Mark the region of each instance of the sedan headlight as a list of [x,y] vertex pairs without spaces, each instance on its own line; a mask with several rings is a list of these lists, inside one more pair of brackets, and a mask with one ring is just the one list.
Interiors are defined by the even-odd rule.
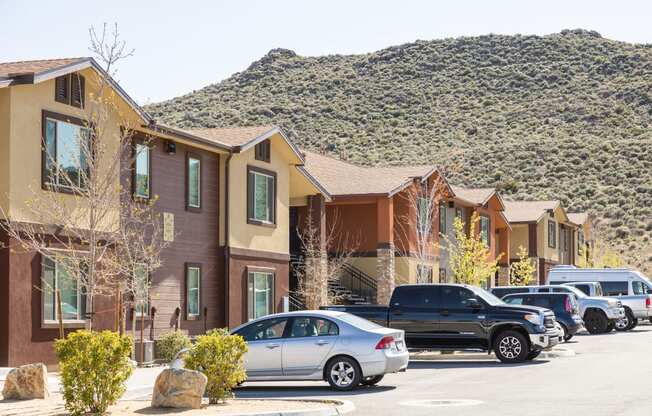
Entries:
[[544,316],[541,314],[526,314],[523,318],[535,325],[539,326],[543,326],[544,322]]

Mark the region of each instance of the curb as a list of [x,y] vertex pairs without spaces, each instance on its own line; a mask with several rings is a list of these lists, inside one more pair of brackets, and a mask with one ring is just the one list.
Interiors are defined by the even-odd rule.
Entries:
[[296,399],[288,398],[268,398],[262,399],[244,398],[242,399],[236,399],[241,401],[256,400],[274,401],[275,400],[318,403],[329,404],[337,404],[333,407],[327,407],[308,410],[267,411],[265,412],[232,413],[224,414],[224,416],[336,416],[351,412],[355,410],[355,406],[351,401],[343,400]]
[[[450,354],[443,354],[436,352],[425,352],[421,353],[414,353],[410,354],[410,361],[484,361],[493,362],[498,360],[494,353],[488,354],[485,352],[462,352]],[[549,351],[543,351],[538,358],[562,358],[575,356],[576,354],[573,350],[562,348],[554,348]]]

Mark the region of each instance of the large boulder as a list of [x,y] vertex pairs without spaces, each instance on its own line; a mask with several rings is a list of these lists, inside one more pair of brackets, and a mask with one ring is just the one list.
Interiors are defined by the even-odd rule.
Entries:
[[47,381],[47,369],[45,365],[41,363],[35,363],[21,366],[11,370],[7,375],[2,393],[3,399],[17,399],[21,400],[30,399],[44,399],[49,397],[49,391]]
[[198,371],[175,368],[169,368],[162,371],[158,376],[155,383],[152,399],[152,407],[183,408],[188,408],[197,409],[201,407],[201,403],[207,383],[207,379],[205,375]]

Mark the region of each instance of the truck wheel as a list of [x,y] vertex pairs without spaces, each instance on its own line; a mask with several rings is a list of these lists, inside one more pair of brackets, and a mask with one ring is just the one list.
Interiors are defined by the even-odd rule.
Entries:
[[378,384],[384,377],[384,375],[378,375],[376,376],[365,377],[361,380],[361,384],[367,386],[372,386]]
[[591,310],[586,312],[584,322],[585,320],[585,326],[587,330],[590,334],[595,334],[606,333],[608,325],[608,320],[606,316],[602,311]]
[[633,314],[629,308],[625,309],[625,316],[624,318],[617,321],[616,326],[616,330],[621,332],[625,331],[629,331],[632,327],[633,322],[635,318],[634,318]]
[[527,356],[527,360],[533,360],[537,358],[541,353],[543,351],[539,350],[538,351],[534,351],[530,352]]
[[630,330],[635,328],[638,324],[639,323],[638,319],[634,318],[632,321],[632,325],[631,323],[629,330],[630,328]]
[[361,371],[357,362],[351,358],[340,356],[341,357],[336,357],[329,362],[326,368],[326,378],[331,387],[340,391],[347,391],[357,388],[361,380]]
[[608,333],[615,329],[616,324],[617,323],[613,321],[609,321],[606,332]]
[[523,335],[515,331],[508,330],[499,333],[495,338],[493,344],[493,349],[498,359],[504,363],[516,363],[526,361],[529,351],[529,346],[528,342]]

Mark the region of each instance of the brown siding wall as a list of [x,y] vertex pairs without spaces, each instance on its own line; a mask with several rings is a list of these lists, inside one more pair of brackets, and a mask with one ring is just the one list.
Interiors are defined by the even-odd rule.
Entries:
[[[57,328],[43,328],[41,322],[42,313],[41,308],[41,256],[36,253],[22,251],[16,241],[9,239],[8,243],[11,250],[7,255],[8,259],[8,291],[10,295],[7,304],[7,313],[6,318],[7,338],[6,361],[0,361],[0,365],[15,366],[35,362],[43,362],[50,365],[56,363],[56,357],[53,348],[53,342],[59,333]],[[111,299],[104,297],[96,296],[93,309],[96,313],[93,322],[95,329],[112,329],[114,325],[114,311]],[[67,327],[66,332],[75,330]]]
[[248,320],[247,287],[247,267],[257,267],[274,269],[275,275],[275,312],[282,312],[283,304],[283,297],[288,295],[289,287],[289,257],[286,255],[251,250],[237,249],[238,255],[232,251],[229,260],[229,270],[230,274],[229,287],[229,327],[233,328],[247,321]]
[[0,320],[0,367],[8,365],[9,330],[9,322],[7,318],[9,315],[9,304],[10,300],[9,295],[9,249],[7,248],[8,238],[5,231],[0,228],[0,317],[2,317]]
[[[170,155],[165,152],[162,141],[154,140],[151,155],[151,184],[152,194],[159,196],[156,205],[158,211],[174,214],[175,241],[162,252],[163,266],[152,275],[151,305],[156,308],[154,324],[154,338],[175,327],[175,314],[176,307],[180,308],[179,328],[193,335],[203,333],[205,325],[208,329],[225,326],[224,299],[224,268],[223,251],[219,245],[219,155],[177,143],[176,154]],[[200,310],[202,317],[196,320],[187,320],[185,314],[185,263],[197,263],[201,265],[201,276],[200,291],[201,303]],[[201,157],[201,210],[186,211],[186,156],[189,151]],[[207,319],[204,323],[203,308],[207,306]],[[146,322],[146,335],[149,335],[150,322]]]
[[[337,229],[334,240],[328,250],[336,250],[340,248],[352,249],[359,252],[375,252],[378,246],[377,225],[377,213],[376,204],[348,204],[344,205],[328,205],[326,217],[326,229],[330,231],[334,225]],[[343,247],[345,241],[348,241],[350,247]]]

